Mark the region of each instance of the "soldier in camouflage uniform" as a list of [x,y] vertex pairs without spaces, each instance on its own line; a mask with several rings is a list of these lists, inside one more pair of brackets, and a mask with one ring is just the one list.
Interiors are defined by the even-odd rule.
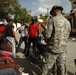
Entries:
[[[62,10],[64,9],[60,6],[56,5],[54,6],[53,6],[50,12],[50,13],[52,16],[52,17],[48,22],[46,25],[44,33],[45,34],[44,38],[45,36],[45,40],[48,45],[48,49],[46,51],[45,55],[44,59],[45,57],[45,62],[43,66],[43,70],[42,75],[52,75],[51,70],[54,64],[55,63],[56,63],[57,69],[57,75],[65,75],[65,70],[66,58],[67,48],[66,50],[68,38],[71,30],[70,24],[68,20],[62,15]],[[52,45],[51,43],[52,40]]]

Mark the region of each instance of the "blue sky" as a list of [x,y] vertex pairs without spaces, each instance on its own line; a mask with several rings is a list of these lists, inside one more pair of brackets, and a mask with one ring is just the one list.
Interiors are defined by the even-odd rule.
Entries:
[[71,9],[71,2],[68,0],[19,0],[19,4],[21,4],[21,6],[25,8],[29,11],[29,10],[33,11],[31,13],[31,15],[38,15],[42,13],[44,16],[47,12],[47,7],[50,11],[52,7],[52,6],[56,4],[60,5],[64,8],[64,12],[67,13],[69,13]]

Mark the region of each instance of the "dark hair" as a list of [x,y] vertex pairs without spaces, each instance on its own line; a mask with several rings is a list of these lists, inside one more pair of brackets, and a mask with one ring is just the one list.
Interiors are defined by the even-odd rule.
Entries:
[[7,23],[8,22],[15,21],[12,19],[8,19]]

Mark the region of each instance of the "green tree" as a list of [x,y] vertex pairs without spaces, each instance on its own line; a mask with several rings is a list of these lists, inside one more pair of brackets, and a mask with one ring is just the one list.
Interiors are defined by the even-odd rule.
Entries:
[[19,5],[18,0],[0,0],[0,19],[3,19],[9,17],[9,13],[10,14],[15,16],[14,20],[15,18],[15,22],[17,22],[22,19],[26,20],[25,21],[25,22],[29,22],[31,17],[32,16],[28,13],[31,13],[31,11],[27,12],[27,9],[26,8],[22,8],[20,4]]
[[0,0],[0,17],[1,19],[4,18],[8,17],[8,13],[9,14],[13,13],[14,5],[15,4],[17,4],[18,6],[18,4],[17,0]]
[[14,18],[16,22],[18,22],[23,19],[25,23],[26,21],[26,23],[30,22],[31,18],[31,14],[30,16],[29,11],[28,13],[26,8],[21,8],[21,11],[18,12],[18,10],[16,14],[15,13],[15,18]]
[[46,20],[47,16],[45,15],[44,17],[41,13],[39,16],[40,16],[40,19]]

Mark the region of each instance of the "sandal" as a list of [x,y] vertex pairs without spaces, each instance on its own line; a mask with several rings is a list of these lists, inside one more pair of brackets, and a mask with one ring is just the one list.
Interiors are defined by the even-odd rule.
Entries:
[[21,72],[23,72],[24,68],[22,67],[20,67],[19,70]]

